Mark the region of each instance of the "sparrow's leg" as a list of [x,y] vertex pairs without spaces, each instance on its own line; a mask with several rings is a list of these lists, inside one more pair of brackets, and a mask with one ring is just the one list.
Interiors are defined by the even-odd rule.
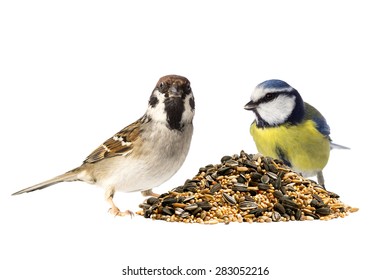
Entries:
[[147,189],[149,190],[141,191],[141,192],[143,196],[148,196],[159,197],[160,195],[153,192],[152,189]]
[[113,201],[114,193],[115,193],[114,189],[108,189],[106,192],[106,199],[111,206],[110,210],[109,208],[109,213],[115,216],[121,216],[121,217],[125,216],[129,216],[133,217],[134,215],[135,214],[128,210],[127,210],[123,212],[119,210],[119,208],[115,205]]
[[321,172],[320,170],[317,174],[317,178],[318,184],[325,188],[324,178],[322,170]]

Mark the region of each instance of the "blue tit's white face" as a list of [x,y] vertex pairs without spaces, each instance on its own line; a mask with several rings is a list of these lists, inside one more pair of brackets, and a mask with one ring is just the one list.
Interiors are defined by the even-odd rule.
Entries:
[[269,80],[257,85],[251,96],[251,101],[244,108],[248,110],[251,110],[255,113],[258,126],[276,126],[286,122],[292,114],[296,106],[296,90],[283,81],[277,80]]

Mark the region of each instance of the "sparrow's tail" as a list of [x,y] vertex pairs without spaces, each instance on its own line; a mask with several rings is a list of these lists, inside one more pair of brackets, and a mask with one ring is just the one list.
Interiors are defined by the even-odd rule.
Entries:
[[68,182],[75,181],[79,180],[78,176],[78,168],[75,169],[61,175],[55,177],[51,179],[32,186],[21,190],[12,194],[13,195],[17,195],[43,189],[55,184],[62,182]]
[[351,148],[341,145],[331,142],[330,146],[332,150],[333,149],[349,149]]

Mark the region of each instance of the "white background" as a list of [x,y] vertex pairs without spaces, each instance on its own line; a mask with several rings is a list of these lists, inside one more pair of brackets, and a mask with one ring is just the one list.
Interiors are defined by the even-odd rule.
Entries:
[[[144,266],[148,268],[177,267],[214,269],[218,266],[267,266],[271,273],[266,277],[247,276],[242,279],[343,279],[384,279],[388,273],[388,204],[389,194],[387,133],[389,80],[389,17],[384,1],[251,1],[2,1],[0,5],[1,180],[0,197],[0,279],[150,279],[120,275],[123,268]],[[254,87],[265,79],[276,78],[285,80],[298,90],[306,101],[314,105],[326,116],[334,142],[352,147],[350,151],[334,150],[324,172],[328,189],[339,194],[344,202],[361,210],[345,218],[329,221],[217,225],[213,226],[176,224],[148,220],[138,216],[132,219],[109,216],[102,190],[84,183],[63,183],[38,192],[12,197],[11,193],[64,172],[79,165],[91,151],[116,132],[142,115],[146,109],[148,98],[159,77],[167,74],[182,74],[190,79],[196,99],[195,131],[190,152],[181,170],[169,181],[154,191],[161,193],[179,185],[196,174],[200,166],[218,162],[222,156],[238,153],[243,149],[250,153],[257,152],[248,130],[254,114],[243,109]],[[136,211],[143,198],[139,193],[119,194],[115,198],[119,208]],[[213,279],[211,272],[205,277],[188,277],[192,279]]]

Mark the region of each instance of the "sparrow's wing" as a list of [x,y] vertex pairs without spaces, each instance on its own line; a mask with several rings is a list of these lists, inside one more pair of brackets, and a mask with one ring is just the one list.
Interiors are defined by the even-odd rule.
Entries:
[[324,135],[324,136],[329,137],[330,133],[330,128],[322,114],[314,107],[307,103],[305,103],[305,115],[304,119],[307,120],[312,120],[315,122],[317,130]]
[[108,139],[88,156],[83,163],[93,163],[101,160],[107,158],[126,155],[132,152],[133,146],[135,141],[139,138],[140,126],[142,119],[140,119],[126,127],[117,133],[112,137]]

